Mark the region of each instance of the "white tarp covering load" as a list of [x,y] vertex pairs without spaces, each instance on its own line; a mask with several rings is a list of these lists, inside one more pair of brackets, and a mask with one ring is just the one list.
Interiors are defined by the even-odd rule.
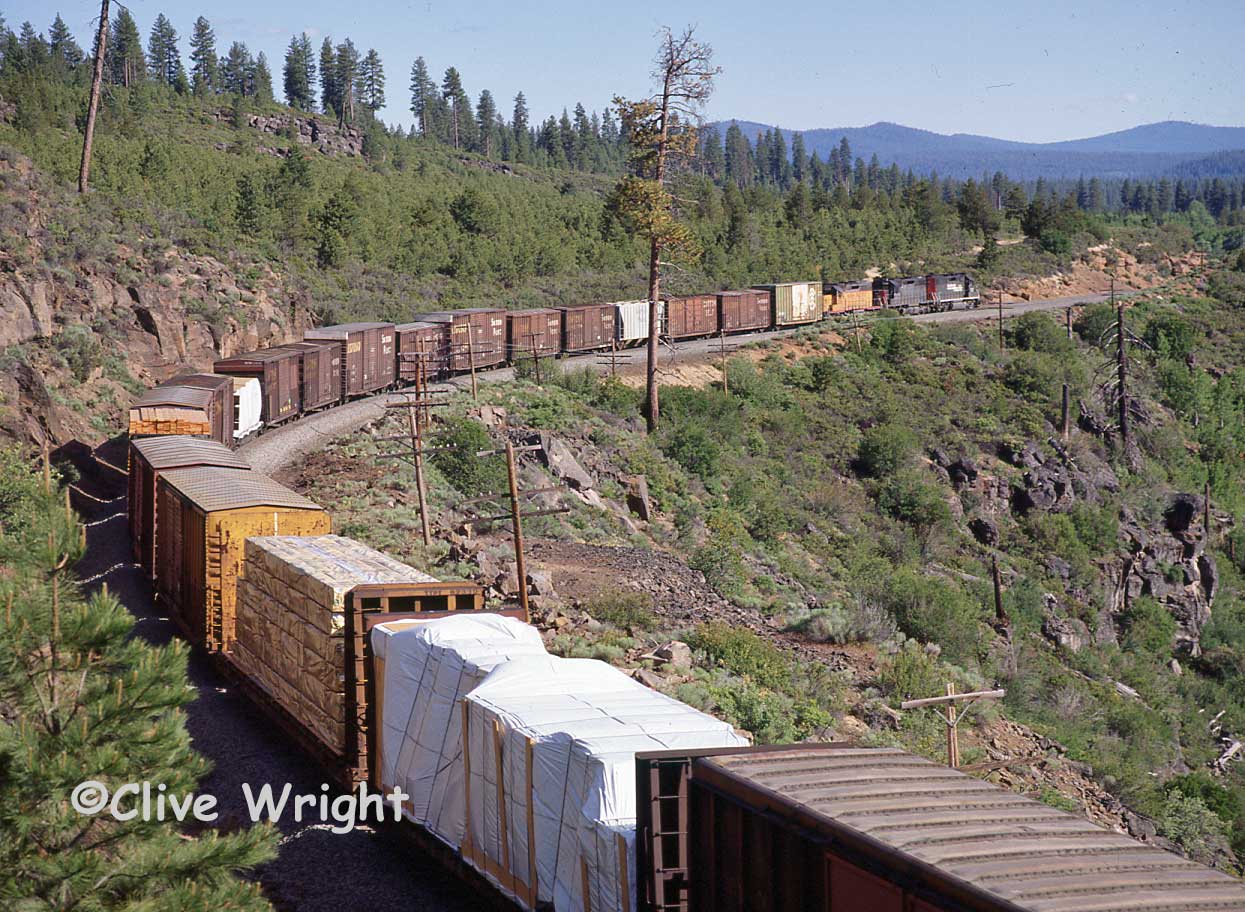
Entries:
[[530,908],[537,902],[552,902],[557,912],[633,912],[636,908],[634,875],[635,753],[640,751],[741,746],[748,743],[727,724],[648,688],[601,661],[547,657],[520,659],[501,665],[467,696],[468,830],[464,841],[463,856],[502,888]]
[[384,663],[380,780],[384,788],[399,786],[411,796],[405,814],[455,848],[460,845],[466,821],[461,729],[461,700],[497,666],[514,658],[546,655],[543,641],[536,629],[514,618],[491,614],[465,614],[412,624],[380,625],[372,631],[373,651]]
[[[649,333],[649,303],[646,299],[636,301],[618,302],[613,305],[616,311],[616,324],[619,341],[625,343],[635,342],[648,339]],[[658,302],[659,327],[663,319],[665,306],[664,302]]]
[[262,391],[258,378],[233,378],[235,426],[233,432],[234,439],[240,440],[259,430],[261,424],[262,402]]

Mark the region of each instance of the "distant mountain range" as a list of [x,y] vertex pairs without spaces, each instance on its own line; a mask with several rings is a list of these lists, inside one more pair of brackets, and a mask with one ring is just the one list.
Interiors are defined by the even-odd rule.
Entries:
[[[854,156],[868,161],[875,153],[884,167],[895,161],[901,169],[963,178],[1001,171],[1018,180],[1045,178],[1075,178],[1080,176],[1125,177],[1169,175],[1191,177],[1227,176],[1245,174],[1245,127],[1209,126],[1180,121],[1166,121],[1083,139],[1049,143],[1025,143],[969,134],[946,135],[882,121],[865,127],[813,129],[801,131],[807,152],[816,152],[824,159],[846,136]],[[732,122],[737,123],[750,141],[774,126],[743,120],[715,122],[723,135]],[[783,129],[789,147],[794,131]]]

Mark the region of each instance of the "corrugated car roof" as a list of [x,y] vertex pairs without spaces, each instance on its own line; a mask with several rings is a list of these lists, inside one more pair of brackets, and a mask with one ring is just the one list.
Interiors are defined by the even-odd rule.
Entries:
[[245,361],[253,361],[264,362],[286,358],[299,354],[299,350],[282,346],[274,346],[269,348],[242,353],[226,358],[219,359],[214,363],[218,366]]
[[147,390],[136,400],[132,407],[146,407],[167,405],[200,408],[205,408],[210,405],[214,394],[212,390],[201,387],[177,384],[168,384]]
[[815,748],[716,756],[698,760],[749,787],[757,786],[789,804],[796,803],[829,829],[847,828],[1019,908],[1042,912],[1165,912],[1245,909],[1245,882],[1182,857],[1105,829],[1079,817],[897,749]]
[[202,466],[176,469],[165,472],[162,477],[189,500],[205,512],[209,512],[258,506],[268,506],[320,510],[318,505],[265,475],[254,470],[242,473],[223,468]]
[[407,332],[414,330],[429,328],[439,328],[441,324],[430,321],[415,321],[396,325],[395,330],[403,332]]
[[338,338],[343,338],[349,333],[375,329],[393,328],[393,324],[385,322],[355,322],[321,327],[307,331],[304,336],[311,339]]
[[237,469],[250,469],[249,464],[238,454],[214,440],[176,435],[135,439],[130,442],[152,468],[159,470],[193,466],[214,466]]
[[194,373],[177,376],[171,379],[162,385],[179,385],[205,389],[216,389],[228,382],[232,383],[232,378],[212,373]]

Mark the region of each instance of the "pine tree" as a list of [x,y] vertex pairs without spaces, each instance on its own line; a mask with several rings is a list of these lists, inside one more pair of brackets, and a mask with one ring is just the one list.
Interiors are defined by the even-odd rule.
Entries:
[[476,118],[478,142],[477,151],[487,158],[492,158],[498,145],[497,134],[497,108],[490,90],[485,89],[481,91],[476,108]]
[[24,69],[29,72],[41,69],[50,57],[50,48],[46,39],[38,33],[30,22],[26,21],[22,25],[18,42],[21,48]]
[[258,236],[262,226],[262,206],[259,187],[255,178],[249,174],[244,174],[238,179],[237,190],[237,201],[235,209],[235,219],[238,227],[241,232],[251,237]]
[[331,37],[326,36],[321,45],[319,53],[319,74],[321,93],[321,109],[327,115],[337,114],[341,106],[341,101],[337,78],[336,56]]
[[431,78],[423,56],[416,58],[412,66],[410,86],[411,100],[410,109],[418,121],[421,135],[426,138],[435,138],[436,131],[433,121],[437,91]]
[[747,139],[736,122],[732,122],[726,132],[724,154],[726,179],[741,189],[751,185],[753,181],[752,151]]
[[246,97],[253,94],[253,85],[254,61],[245,43],[236,41],[231,44],[228,55],[221,61],[220,80],[223,91]]
[[469,103],[458,72],[455,67],[448,67],[441,86],[441,96],[449,106],[450,124],[449,136],[455,149],[462,148],[468,132],[466,128],[469,121]]
[[48,469],[41,482],[11,450],[0,467],[6,496],[0,502],[0,606],[0,705],[5,706],[5,723],[0,729],[0,904],[6,908],[122,910],[133,909],[237,910],[259,912],[270,908],[256,884],[240,882],[233,874],[276,857],[276,835],[270,826],[257,826],[226,834],[210,828],[193,835],[190,830],[156,819],[118,821],[105,812],[86,816],[72,809],[67,797],[81,783],[94,779],[110,787],[145,781],[166,786],[165,797],[182,800],[194,792],[210,765],[193,748],[182,710],[195,696],[186,676],[188,652],[180,643],[154,647],[135,634],[135,618],[106,590],[84,597],[72,568],[84,552],[85,531],[53,485]]
[[314,90],[316,67],[314,55],[309,36],[305,32],[300,35],[293,36],[287,48],[283,70],[283,91],[287,104],[296,109],[306,111],[315,110],[315,95]]
[[71,69],[80,65],[85,59],[84,52],[76,42],[64,21],[58,13],[48,33],[49,49],[52,56]]
[[219,66],[214,32],[209,22],[203,16],[199,16],[195,22],[190,42],[191,50],[191,84],[193,93],[200,97],[217,92],[219,88]]
[[111,76],[113,83],[127,87],[138,84],[146,78],[146,60],[139,31],[134,19],[125,6],[121,8],[112,24],[112,32],[107,49]]
[[808,163],[804,140],[801,133],[797,132],[792,134],[791,149],[791,175],[793,180],[798,183],[805,181],[808,175]]
[[336,47],[335,64],[336,69],[335,82],[339,103],[336,107],[339,127],[347,123],[353,124],[355,120],[355,106],[359,91],[360,56],[351,39],[347,38]]
[[261,51],[255,59],[252,93],[259,102],[266,104],[274,102],[274,96],[271,71],[265,53]]
[[385,80],[383,64],[379,55],[375,49],[369,49],[361,64],[360,80],[361,86],[361,102],[374,116],[385,104]]
[[514,135],[514,160],[518,162],[528,161],[531,149],[529,113],[524,94],[520,91],[515,95],[511,124],[511,128]]
[[575,153],[575,136],[572,123],[565,107],[558,122],[558,143],[561,160],[568,166],[577,168],[578,164]]
[[181,61],[177,43],[178,35],[170,21],[162,13],[157,16],[150,33],[148,45],[148,60],[151,73],[154,79],[169,86],[174,86]]
[[699,155],[701,164],[706,174],[714,180],[723,180],[725,176],[725,160],[721,135],[716,127],[706,127],[701,130],[701,137]]

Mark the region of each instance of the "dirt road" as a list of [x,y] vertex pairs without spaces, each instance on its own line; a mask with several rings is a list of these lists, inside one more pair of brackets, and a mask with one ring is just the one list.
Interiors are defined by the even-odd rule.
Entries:
[[[394,397],[379,396],[352,402],[271,430],[244,444],[239,450],[254,468],[269,474],[293,463],[302,456],[317,449],[325,441],[359,427],[384,413],[383,404]],[[681,341],[674,345],[663,345],[660,358],[661,368],[671,371],[681,365],[717,360],[721,340],[712,338]],[[1100,302],[1108,297],[1103,293],[1032,301],[1016,301],[1003,304],[1004,319],[1035,311],[1061,311],[1070,307]],[[918,323],[955,323],[997,320],[998,308],[984,305],[976,310],[921,315],[909,318]],[[601,374],[611,370],[602,352],[565,357],[560,362],[564,370],[589,369]],[[618,369],[624,376],[644,371],[646,352],[642,347],[617,352]],[[789,337],[800,330],[788,329],[730,337],[730,344],[737,345]],[[477,372],[478,380],[503,381],[514,377],[513,368]],[[471,384],[467,377],[458,377],[443,384],[467,390]]]

